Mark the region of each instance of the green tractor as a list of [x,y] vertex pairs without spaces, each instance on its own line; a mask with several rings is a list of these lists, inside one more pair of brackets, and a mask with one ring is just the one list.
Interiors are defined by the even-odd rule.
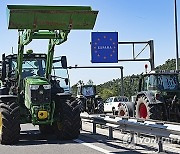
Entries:
[[98,95],[97,96],[96,90],[96,86],[94,85],[78,85],[77,92],[77,98],[79,98],[81,102],[80,105],[80,111],[82,112],[86,112],[90,114],[95,114],[93,113],[100,114],[104,113],[104,102],[102,98]]
[[[65,56],[58,57],[54,58],[54,51],[55,45],[59,45],[66,41],[69,33],[71,29],[93,29],[97,17],[98,11],[92,11],[91,7],[75,6],[41,6],[9,5],[7,6],[8,18],[8,29],[18,29],[19,36],[18,39],[18,54],[7,55],[3,54],[1,63],[0,106],[0,140],[1,144],[14,144],[18,142],[20,135],[20,124],[31,123],[34,125],[39,125],[40,132],[45,135],[54,133],[58,139],[73,139],[79,137],[81,123],[79,107],[79,100],[71,95],[69,91],[69,82],[67,70],[67,61]],[[25,45],[27,45],[34,39],[49,39],[48,54],[36,54],[29,50],[25,55],[24,52]]]

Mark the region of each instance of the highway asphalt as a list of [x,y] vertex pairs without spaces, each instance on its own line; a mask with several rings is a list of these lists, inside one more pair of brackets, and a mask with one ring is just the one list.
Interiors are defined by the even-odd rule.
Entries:
[[[115,139],[113,140],[109,140],[108,137],[108,129],[104,128],[105,129],[102,129],[98,127],[97,130],[97,134],[96,135],[91,132],[92,128],[91,124],[84,122],[83,123],[83,129],[81,132],[81,134],[78,139],[74,140],[60,141],[56,139],[53,135],[46,136],[46,137],[41,135],[37,126],[33,126],[32,124],[25,124],[21,125],[21,134],[19,143],[15,145],[0,145],[0,154],[101,154],[103,153],[108,154],[106,153],[112,154],[125,153],[129,154],[150,153],[157,153],[157,144],[147,145],[149,144],[138,145],[134,145],[130,143],[128,143],[128,135],[126,134],[122,135],[119,131],[114,131],[114,135]],[[178,146],[172,148],[175,148],[172,150],[170,149],[171,145],[168,147],[166,147],[166,152],[169,148],[169,153],[180,153],[177,151],[180,151]],[[176,152],[171,152],[174,150]]]

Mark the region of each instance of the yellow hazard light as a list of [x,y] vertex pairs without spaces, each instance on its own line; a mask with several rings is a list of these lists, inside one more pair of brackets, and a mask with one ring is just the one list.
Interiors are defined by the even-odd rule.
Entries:
[[41,119],[46,119],[48,116],[48,112],[46,111],[39,111],[38,114],[38,118]]

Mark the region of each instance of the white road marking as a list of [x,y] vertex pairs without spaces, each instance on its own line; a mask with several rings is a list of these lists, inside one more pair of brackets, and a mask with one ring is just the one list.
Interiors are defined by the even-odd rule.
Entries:
[[90,143],[87,143],[81,140],[77,139],[73,140],[78,143],[82,144],[95,150],[101,152],[105,154],[111,154],[109,153],[113,154],[113,153],[109,151],[94,145]]

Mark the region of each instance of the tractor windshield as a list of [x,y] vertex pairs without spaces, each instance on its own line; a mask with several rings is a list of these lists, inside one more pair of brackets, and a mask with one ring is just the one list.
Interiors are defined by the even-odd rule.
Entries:
[[[23,79],[29,76],[39,76],[43,77],[45,72],[45,59],[41,59],[37,58],[39,59],[24,59],[22,65],[22,79]],[[12,70],[14,70],[18,67],[17,66],[17,63],[14,59],[12,62]],[[15,71],[14,72],[15,75]]]
[[88,87],[82,87],[82,94],[85,96],[91,96],[95,95],[94,92],[94,87],[90,86],[86,86]]
[[144,77],[144,90],[158,90],[156,89],[163,90],[177,90],[179,85],[178,80],[178,76],[174,74],[162,74],[158,75],[149,75]]
[[177,90],[178,88],[178,79],[177,75],[159,75],[157,76],[158,88],[161,90]]

